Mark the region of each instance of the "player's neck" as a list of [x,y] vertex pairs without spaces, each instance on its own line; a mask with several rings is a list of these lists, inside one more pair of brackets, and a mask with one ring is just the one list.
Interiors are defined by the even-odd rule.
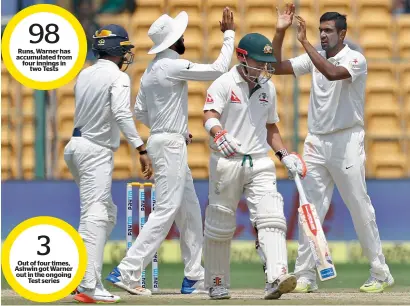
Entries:
[[250,92],[256,85],[256,84],[248,79],[248,78],[244,73],[243,68],[244,70],[243,66],[241,69],[238,69],[240,67],[237,67],[237,69],[238,72],[243,79],[248,85]]
[[332,50],[326,51],[326,58],[330,58],[335,56],[346,46],[343,44],[342,44],[335,46]]

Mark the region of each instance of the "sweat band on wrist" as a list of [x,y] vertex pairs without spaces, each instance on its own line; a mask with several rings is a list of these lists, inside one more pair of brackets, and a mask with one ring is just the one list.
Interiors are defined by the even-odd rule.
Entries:
[[209,118],[206,122],[204,128],[205,126],[205,128],[208,133],[209,134],[211,130],[214,126],[220,126],[222,129],[222,126],[220,122],[217,118]]
[[289,155],[289,154],[286,149],[281,149],[279,150],[274,154],[279,158],[280,162],[283,158],[284,157],[288,155]]

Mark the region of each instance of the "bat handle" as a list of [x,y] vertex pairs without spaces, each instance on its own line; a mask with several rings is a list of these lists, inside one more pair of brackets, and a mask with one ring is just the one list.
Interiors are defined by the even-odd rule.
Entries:
[[300,178],[298,174],[296,174],[295,177],[295,181],[298,191],[300,199],[301,204],[306,204],[308,203],[302,184]]

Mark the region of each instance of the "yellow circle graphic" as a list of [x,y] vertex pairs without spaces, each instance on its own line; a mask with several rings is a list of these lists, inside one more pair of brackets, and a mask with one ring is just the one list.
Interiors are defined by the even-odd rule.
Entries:
[[[12,230],[6,239],[3,245],[2,256],[2,269],[5,277],[8,283],[17,294],[28,300],[36,302],[51,302],[59,300],[68,296],[72,292],[73,292],[80,283],[84,276],[87,264],[87,254],[85,245],[79,233],[68,223],[58,218],[46,216],[42,216],[29,219],[21,223]],[[14,242],[23,232],[37,225],[49,225],[54,226],[62,230],[71,237],[77,247],[78,253],[78,268],[76,274],[68,285],[64,288],[52,294],[39,294],[26,289],[19,283],[13,274],[10,265],[10,252]]]
[[[16,80],[25,86],[33,89],[42,90],[49,90],[58,88],[64,86],[74,79],[81,70],[85,62],[87,53],[87,41],[85,32],[82,26],[75,16],[68,11],[59,6],[48,4],[37,4],[24,9],[16,14],[8,23],[4,31],[2,42],[2,54],[4,63],[7,69]],[[77,60],[69,72],[58,79],[47,82],[36,81],[25,76],[17,69],[10,55],[10,39],[13,32],[17,25],[28,16],[37,13],[51,13],[59,16],[65,19],[72,26],[76,33],[79,45],[79,52]]]

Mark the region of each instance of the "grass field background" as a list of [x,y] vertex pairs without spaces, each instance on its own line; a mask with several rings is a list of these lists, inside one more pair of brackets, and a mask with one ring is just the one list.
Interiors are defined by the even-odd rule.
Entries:
[[[212,301],[205,295],[188,296],[179,294],[180,287],[183,279],[183,264],[159,264],[159,281],[160,293],[150,297],[132,296],[112,286],[104,280],[105,287],[112,292],[121,295],[122,299],[121,304],[134,305],[138,304],[153,305],[180,305],[184,304],[199,305],[225,305],[229,304],[238,305],[242,304],[253,305],[270,305],[274,304],[283,305],[331,305],[410,305],[410,265],[391,264],[390,267],[396,283],[395,287],[383,294],[371,294],[359,293],[359,288],[369,276],[369,266],[365,264],[340,264],[336,266],[338,277],[332,280],[321,283],[318,279],[319,293],[309,294],[289,294],[282,296],[280,300],[270,301],[263,300],[264,277],[261,265],[254,263],[231,263],[231,286],[232,300]],[[24,299],[13,293],[2,275],[2,305],[15,305],[38,304]],[[146,282],[147,288],[151,288],[151,270],[149,265],[146,270]],[[52,304],[60,305],[73,304],[72,296]],[[115,265],[105,265],[103,271],[103,279],[107,276]],[[289,263],[290,272],[294,270],[294,263]]]
[[[369,276],[369,266],[364,264],[340,264],[336,266],[338,276],[335,279],[323,282],[318,279],[318,283],[321,288],[332,289],[336,288],[340,289],[349,288],[359,288]],[[253,263],[233,263],[231,266],[231,287],[239,289],[255,289],[264,287],[264,276],[261,265]],[[159,288],[180,288],[183,277],[183,264],[159,264]],[[410,265],[392,264],[390,268],[396,283],[396,288],[402,290],[406,289],[410,292]],[[149,265],[146,271],[146,283],[148,288],[151,288],[151,270]],[[104,277],[109,273],[114,266],[104,266]],[[293,272],[294,263],[289,264],[289,270]]]
[[[318,284],[321,289],[358,289],[369,276],[369,266],[365,264],[336,264],[337,278],[328,281],[322,282],[318,279]],[[264,277],[261,264],[252,263],[233,263],[231,266],[231,287],[234,289],[262,289],[264,286]],[[183,277],[183,270],[184,268],[182,264],[163,264],[159,263],[159,288],[179,289],[181,285]],[[406,291],[410,292],[410,265],[391,264],[390,268],[395,280],[395,290]],[[146,270],[146,280],[147,288],[151,288],[151,268],[149,265]],[[115,265],[104,265],[103,272],[103,278],[106,277]],[[2,289],[10,289],[10,288],[2,273]],[[116,291],[118,289],[110,286],[110,284],[104,281],[108,290]],[[289,270],[293,272],[294,263],[289,263]]]

